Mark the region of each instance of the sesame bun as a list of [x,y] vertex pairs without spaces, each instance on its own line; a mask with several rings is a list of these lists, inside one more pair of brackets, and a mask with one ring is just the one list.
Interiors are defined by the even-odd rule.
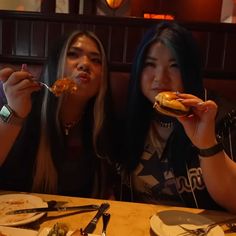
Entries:
[[175,92],[166,91],[160,93],[156,96],[155,97],[155,103],[153,107],[159,112],[165,115],[175,117],[179,117],[188,115],[190,112],[190,108],[183,105],[180,101],[176,100],[178,97]]

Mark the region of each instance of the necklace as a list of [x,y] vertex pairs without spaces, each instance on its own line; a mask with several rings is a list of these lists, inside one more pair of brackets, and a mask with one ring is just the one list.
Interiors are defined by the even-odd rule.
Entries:
[[69,122],[64,124],[64,132],[66,136],[68,136],[70,131],[73,127],[79,123],[79,121],[75,122]]
[[70,132],[70,130],[78,124],[79,124],[80,120],[81,122],[82,116],[76,121],[68,122],[63,124],[64,132],[66,136],[68,136]]
[[168,122],[158,121],[160,122],[160,126],[164,128],[172,128],[173,126],[173,122]]
[[157,114],[155,111],[153,118],[160,126],[160,127],[169,129],[172,128],[173,128],[174,124],[174,119],[172,117],[162,116],[157,115]]

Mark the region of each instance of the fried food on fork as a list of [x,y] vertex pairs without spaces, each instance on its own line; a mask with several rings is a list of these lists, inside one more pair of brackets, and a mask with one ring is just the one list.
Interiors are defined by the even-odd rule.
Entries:
[[54,84],[52,85],[51,90],[54,95],[58,97],[59,96],[66,92],[71,93],[71,94],[76,93],[76,92],[78,89],[76,82],[69,78],[64,78],[56,80]]

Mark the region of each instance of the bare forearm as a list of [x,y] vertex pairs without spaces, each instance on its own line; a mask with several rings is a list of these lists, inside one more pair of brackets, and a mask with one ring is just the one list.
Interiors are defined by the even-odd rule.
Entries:
[[204,180],[206,184],[208,190],[210,194],[216,202],[228,210],[236,213],[236,188],[234,188],[236,181],[236,163],[231,160],[224,151],[218,153],[213,156],[206,158],[201,158],[201,162],[200,160]]
[[6,159],[9,152],[14,144],[16,139],[19,134],[22,127],[22,125],[14,125],[0,122],[0,141],[1,145],[0,152],[0,166],[4,163]]

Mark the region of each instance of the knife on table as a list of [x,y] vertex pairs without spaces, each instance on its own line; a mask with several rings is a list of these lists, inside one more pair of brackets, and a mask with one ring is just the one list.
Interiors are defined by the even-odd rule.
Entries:
[[72,206],[54,207],[50,207],[34,208],[22,209],[10,211],[5,213],[7,215],[31,213],[49,212],[56,211],[62,212],[65,211],[75,211],[73,210],[89,211],[98,210],[100,208],[99,205],[82,205],[78,206]]
[[110,206],[109,203],[102,203],[99,208],[97,213],[96,214],[93,218],[85,228],[85,229],[81,231],[82,236],[83,235],[87,235],[93,233],[94,229],[95,231],[96,225],[99,219],[103,214],[103,213],[107,211],[107,210]]

